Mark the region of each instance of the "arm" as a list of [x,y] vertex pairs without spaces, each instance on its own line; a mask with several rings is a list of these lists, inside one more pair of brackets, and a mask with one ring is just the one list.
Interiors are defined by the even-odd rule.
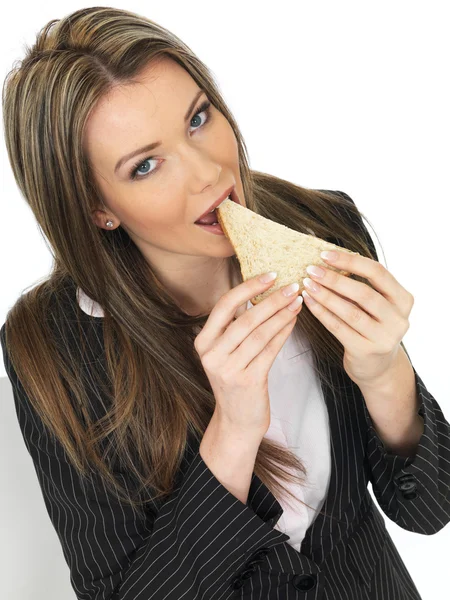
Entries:
[[221,423],[216,413],[214,413],[202,439],[199,450],[201,457],[218,480],[237,498],[243,503],[247,502],[255,461],[259,447],[265,432],[257,433],[252,436],[250,431],[240,435]]
[[286,541],[290,537],[272,528],[273,523],[281,511],[281,507],[269,491],[254,474],[250,488],[249,503],[245,504],[229,491],[208,467],[199,452],[195,452],[176,492],[158,508],[149,509],[143,521],[129,505],[123,505],[108,493],[100,481],[91,486],[81,484],[76,472],[58,442],[50,435],[30,403],[8,358],[3,324],[0,334],[6,371],[11,382],[18,421],[27,449],[31,456],[50,519],[60,541],[70,572],[71,584],[79,600],[165,600],[224,599],[233,595],[232,585],[250,555],[264,547],[270,548]]
[[396,362],[383,381],[373,386],[359,386],[361,390],[375,430],[389,452],[404,457],[412,457],[416,453],[419,442],[424,432],[424,418],[419,414],[420,400],[419,395],[416,390],[416,385],[413,367],[405,351],[400,347]]
[[[350,384],[361,397],[367,426],[367,454],[373,491],[380,507],[387,516],[405,530],[430,535],[440,531],[450,520],[450,426],[436,400],[428,390],[410,362],[414,379],[410,377],[407,389],[402,389],[402,398],[406,398],[408,394],[415,397],[417,413],[412,419],[410,427],[397,447],[398,453],[392,448],[388,449],[380,435],[383,429],[385,438],[389,437],[394,446],[392,438],[395,433],[395,427],[388,425],[380,413],[375,421],[371,415],[362,392],[357,385],[347,377]],[[353,217],[350,222],[362,232],[370,248],[374,259],[378,261],[377,253],[372,239],[362,220]],[[373,407],[380,399],[374,390],[366,390],[367,402]],[[400,387],[390,385],[379,392],[384,397],[397,393]],[[344,192],[336,192],[344,197],[354,204],[353,200]],[[405,456],[405,439],[409,447],[410,456]],[[423,421],[423,429],[418,428],[419,422],[416,417]],[[401,345],[409,362],[409,356],[402,342]],[[408,365],[402,372],[411,375]]]

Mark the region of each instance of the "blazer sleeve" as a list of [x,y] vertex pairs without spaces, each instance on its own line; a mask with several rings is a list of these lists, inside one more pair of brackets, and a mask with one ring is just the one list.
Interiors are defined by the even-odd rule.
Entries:
[[[429,391],[413,366],[415,378],[415,388],[421,404],[418,413],[424,420],[424,431],[414,456],[405,457],[388,452],[375,429],[369,412],[361,394],[367,427],[367,451],[369,466],[369,478],[372,484],[373,491],[379,505],[388,518],[404,529],[413,532],[429,535],[439,532],[450,520],[450,426],[439,404]],[[352,223],[361,230],[365,237],[375,260],[379,261],[373,241],[361,218],[356,219],[352,216]],[[338,192],[347,199],[354,204],[353,200],[346,193]]]
[[62,446],[49,433],[27,397],[8,356],[5,340],[5,323],[0,332],[4,362],[12,387],[17,418],[24,441],[33,463],[49,517],[58,536],[70,573],[70,582],[79,600],[191,600],[199,598],[224,599],[233,596],[234,584],[249,556],[286,541],[290,537],[272,528],[283,509],[265,485],[254,475],[247,505],[241,502],[224,487],[209,469],[197,451],[174,494],[155,511],[149,510],[144,521],[129,505],[121,504],[99,482],[90,486],[81,483]]

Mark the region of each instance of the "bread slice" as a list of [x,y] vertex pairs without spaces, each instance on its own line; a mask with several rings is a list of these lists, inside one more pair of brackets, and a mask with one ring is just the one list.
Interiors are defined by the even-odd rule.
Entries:
[[351,254],[360,254],[311,235],[301,233],[266,218],[231,200],[226,199],[216,208],[216,215],[224,233],[234,248],[241,270],[243,281],[247,280],[270,271],[276,271],[278,276],[273,285],[264,292],[251,299],[252,304],[256,305],[269,295],[282,287],[297,281],[300,285],[299,294],[304,290],[303,279],[309,276],[305,269],[309,265],[323,266],[347,276],[351,273],[334,267],[323,260],[320,256],[321,251],[336,249],[341,252],[347,252]]

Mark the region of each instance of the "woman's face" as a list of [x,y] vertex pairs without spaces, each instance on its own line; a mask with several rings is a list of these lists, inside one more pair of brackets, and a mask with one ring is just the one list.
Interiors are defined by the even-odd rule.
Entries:
[[[226,236],[213,235],[195,224],[195,220],[233,184],[242,205],[245,206],[242,184],[240,178],[237,142],[233,131],[225,117],[212,106],[198,110],[208,99],[188,73],[174,61],[165,58],[148,66],[134,85],[118,86],[96,106],[87,123],[84,144],[107,210],[100,208],[93,213],[93,219],[98,226],[110,230],[105,224],[108,218],[125,229],[157,272],[205,267],[205,257],[222,259],[235,253]],[[126,157],[138,149],[158,141],[162,142],[157,148],[141,151],[132,158]]]

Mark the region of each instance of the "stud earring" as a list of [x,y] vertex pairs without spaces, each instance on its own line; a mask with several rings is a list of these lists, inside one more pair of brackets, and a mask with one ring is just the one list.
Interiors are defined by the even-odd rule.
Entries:
[[109,220],[106,222],[107,227],[108,226],[109,227],[113,227],[113,221]]

